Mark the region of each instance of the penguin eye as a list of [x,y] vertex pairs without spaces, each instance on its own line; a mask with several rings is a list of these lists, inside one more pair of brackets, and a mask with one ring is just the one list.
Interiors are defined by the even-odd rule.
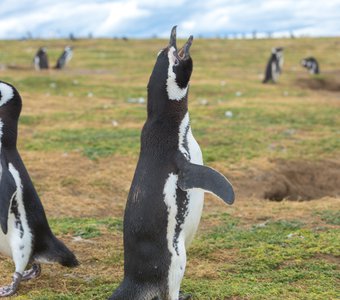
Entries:
[[179,60],[176,58],[175,57],[174,66],[178,66],[179,64]]

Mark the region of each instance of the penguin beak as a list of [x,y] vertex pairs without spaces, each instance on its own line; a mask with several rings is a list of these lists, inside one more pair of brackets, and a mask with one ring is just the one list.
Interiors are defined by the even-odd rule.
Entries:
[[169,43],[168,48],[173,47],[176,49],[176,53],[179,59],[184,60],[188,59],[190,56],[190,55],[189,51],[193,41],[193,37],[192,34],[182,48],[178,51],[177,52],[176,38],[176,34],[177,26],[174,26],[171,31],[170,39]]
[[171,31],[170,39],[168,48],[173,47],[177,50],[176,39],[176,33],[177,25],[173,27]]
[[185,60],[189,58],[190,56],[190,48],[192,44],[193,40],[193,37],[192,34],[184,45],[178,52],[178,56],[179,56],[181,60]]

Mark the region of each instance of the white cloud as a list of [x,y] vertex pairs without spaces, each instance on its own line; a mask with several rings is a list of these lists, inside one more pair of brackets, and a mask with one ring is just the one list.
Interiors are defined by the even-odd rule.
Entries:
[[167,8],[176,7],[180,7],[180,6],[185,4],[186,0],[174,0],[170,1],[158,0],[139,0],[137,2],[140,7],[147,7],[153,9],[158,8],[162,8],[166,7]]
[[148,37],[155,34],[164,37],[168,37],[171,27],[175,24],[179,24],[178,33],[180,37],[186,37],[190,34],[212,36],[236,33],[251,33],[254,29],[258,32],[276,32],[277,34],[292,31],[297,34],[320,35],[340,35],[340,0],[315,1],[303,0],[277,0],[273,1],[261,0],[198,0],[194,1],[186,0],[125,0],[96,0],[85,0],[81,1],[73,0],[23,0],[19,1],[7,0],[0,0],[0,38],[20,38],[30,32],[36,37],[51,37],[68,36],[71,32],[78,36],[87,36],[90,32],[97,36],[115,36]]
[[119,2],[108,4],[107,9],[109,13],[107,16],[98,27],[93,29],[93,33],[100,36],[105,35],[110,35],[113,30],[117,31],[124,26],[124,23],[135,20],[140,17],[144,17],[149,15],[148,11],[144,9],[140,9],[135,2],[129,2],[123,1],[125,2]]
[[33,36],[37,36],[47,37],[52,31],[56,35],[61,34],[65,36],[72,32],[78,35],[86,35],[90,32],[100,36],[109,36],[118,31],[128,22],[132,22],[140,17],[149,15],[148,11],[144,9],[140,9],[134,1],[108,2],[101,2],[97,3],[88,1],[81,3],[77,1],[40,1],[45,4],[23,9],[18,5],[14,11],[15,7],[11,3],[11,9],[7,8],[7,13],[0,13],[0,29],[1,27],[0,37],[16,37],[24,35],[29,31],[33,33]]

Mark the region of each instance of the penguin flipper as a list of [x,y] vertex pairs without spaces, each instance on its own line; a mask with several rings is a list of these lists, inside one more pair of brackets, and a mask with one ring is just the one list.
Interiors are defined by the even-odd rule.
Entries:
[[228,204],[232,204],[234,202],[235,196],[233,188],[231,184],[226,177],[217,171],[209,167],[201,165],[193,164],[183,158],[178,161],[177,165],[179,169],[178,179],[178,183],[177,183],[181,190],[185,191],[194,188],[199,188],[214,194]]
[[2,168],[2,172],[0,180],[0,192],[1,190],[0,197],[0,222],[1,228],[4,234],[7,234],[8,228],[8,219],[9,209],[11,202],[12,199],[17,190],[15,181],[12,175],[8,170],[7,168]]

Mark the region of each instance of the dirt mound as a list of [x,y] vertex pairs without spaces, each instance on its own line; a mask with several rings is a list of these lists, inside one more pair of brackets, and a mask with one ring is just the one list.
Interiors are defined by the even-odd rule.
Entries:
[[297,83],[300,87],[307,88],[315,90],[325,90],[329,91],[338,92],[340,91],[340,74],[335,73],[333,74],[327,74],[327,77],[319,77],[301,78],[297,79]]
[[340,163],[333,161],[322,161],[318,162],[302,161],[277,161],[275,169],[268,172],[266,176],[269,184],[265,189],[263,197],[266,199],[280,201],[284,199],[293,200],[306,200],[317,199],[326,196],[333,196],[335,197],[340,195]]
[[317,199],[328,196],[333,197],[340,197],[340,162],[333,160],[314,161],[296,160],[291,161],[279,160],[275,160],[270,162],[269,166],[264,169],[253,169],[247,172],[247,174],[234,179],[236,184],[236,187],[240,195],[248,197],[253,197],[272,200],[274,201],[293,200],[299,201]]

